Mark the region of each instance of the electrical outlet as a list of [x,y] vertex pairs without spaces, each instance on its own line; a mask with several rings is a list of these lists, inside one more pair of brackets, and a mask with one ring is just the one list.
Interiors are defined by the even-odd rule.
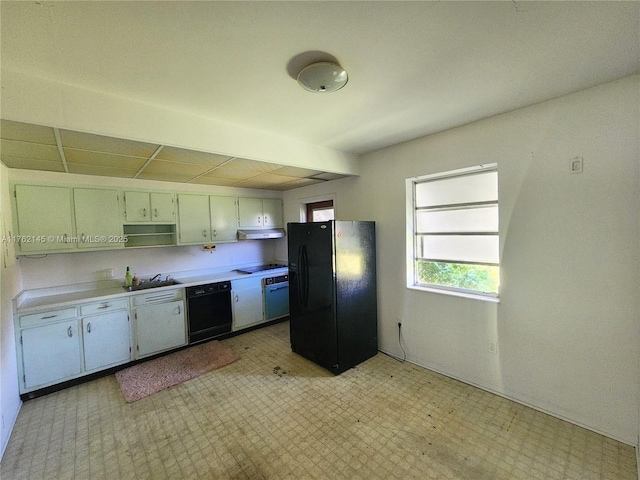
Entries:
[[488,352],[493,354],[497,354],[497,342],[489,340],[487,344],[487,350]]

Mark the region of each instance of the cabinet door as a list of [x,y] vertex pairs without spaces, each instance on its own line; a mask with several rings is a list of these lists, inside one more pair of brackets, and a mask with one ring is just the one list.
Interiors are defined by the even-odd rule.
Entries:
[[84,365],[86,371],[98,370],[129,361],[131,357],[129,316],[126,309],[105,314],[86,317],[82,319],[84,353]]
[[175,216],[174,197],[172,193],[167,193],[153,192],[150,194],[151,206],[151,218],[152,222],[175,223]]
[[[16,185],[15,190],[17,218],[19,234],[25,240],[20,242],[20,251],[23,253],[41,251],[61,251],[74,249],[76,244],[65,240],[74,236],[71,205],[71,189],[66,187],[41,186],[29,185]],[[45,238],[44,242],[35,240]]]
[[81,372],[81,359],[80,338],[78,330],[78,319],[38,327],[23,329],[21,333],[24,382],[26,389],[61,382],[74,377]]
[[211,219],[212,241],[233,241],[237,240],[238,215],[235,197],[219,196],[210,196],[210,211]]
[[263,227],[263,204],[262,199],[258,198],[240,197],[238,201],[239,223],[240,227],[251,227],[256,228]]
[[114,190],[74,188],[75,221],[78,240],[78,248],[84,249],[95,248],[123,248],[124,244],[120,241],[123,237],[122,224],[120,220],[118,191]]
[[283,227],[283,205],[281,199],[263,199],[263,207],[264,217],[263,226],[267,228]]
[[151,210],[149,192],[126,191],[124,195],[125,201],[125,220],[128,222],[147,222],[151,220]]
[[205,195],[180,194],[178,197],[178,208],[179,220],[178,224],[179,234],[179,242],[183,244],[206,243],[211,241],[211,231],[209,205],[209,197]]
[[232,283],[233,315],[233,325],[234,331],[256,324],[263,322],[263,307],[261,278],[253,278],[234,281]]
[[137,345],[137,354],[138,358],[185,345],[186,341],[186,329],[184,301],[180,300],[172,302],[135,308],[135,325]]

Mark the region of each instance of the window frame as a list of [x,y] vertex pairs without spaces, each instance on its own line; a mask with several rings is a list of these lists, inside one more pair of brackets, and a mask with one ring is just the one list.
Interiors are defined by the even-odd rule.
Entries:
[[[497,303],[500,301],[499,288],[497,293],[483,291],[464,288],[433,284],[419,283],[417,277],[417,258],[418,246],[417,211],[425,211],[425,209],[416,207],[416,185],[421,183],[482,173],[498,172],[497,163],[492,163],[407,178],[405,182],[406,188],[406,276],[407,288],[417,290],[469,298]],[[441,261],[441,263],[484,265],[488,264],[483,262]],[[466,202],[466,206],[475,204],[479,206],[487,202]],[[498,225],[497,237],[500,244],[500,230]],[[500,260],[498,257],[498,264],[492,264],[500,267]],[[499,197],[495,204],[499,206]],[[432,211],[436,211],[438,207],[434,207]],[[463,205],[460,203],[452,205]]]

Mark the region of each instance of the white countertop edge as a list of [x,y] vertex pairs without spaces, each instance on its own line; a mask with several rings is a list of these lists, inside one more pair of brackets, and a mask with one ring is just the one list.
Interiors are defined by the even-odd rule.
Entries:
[[[259,264],[237,266],[232,269],[213,269],[206,271],[179,272],[169,276],[181,284],[155,288],[147,290],[125,291],[122,280],[113,280],[66,285],[62,286],[22,291],[13,299],[14,313],[19,314],[30,313],[44,309],[61,308],[94,301],[102,301],[117,298],[147,293],[151,290],[155,291],[176,289],[216,282],[229,281],[254,277],[262,277],[285,274],[288,270],[287,266],[249,274],[234,271],[238,268],[245,268],[260,265]],[[285,262],[271,262],[283,264]]]

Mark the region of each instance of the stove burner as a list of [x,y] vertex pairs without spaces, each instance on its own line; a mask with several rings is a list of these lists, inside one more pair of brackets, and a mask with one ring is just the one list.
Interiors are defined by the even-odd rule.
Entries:
[[249,274],[263,271],[286,267],[286,265],[274,264],[266,264],[266,265],[236,269],[237,272]]

